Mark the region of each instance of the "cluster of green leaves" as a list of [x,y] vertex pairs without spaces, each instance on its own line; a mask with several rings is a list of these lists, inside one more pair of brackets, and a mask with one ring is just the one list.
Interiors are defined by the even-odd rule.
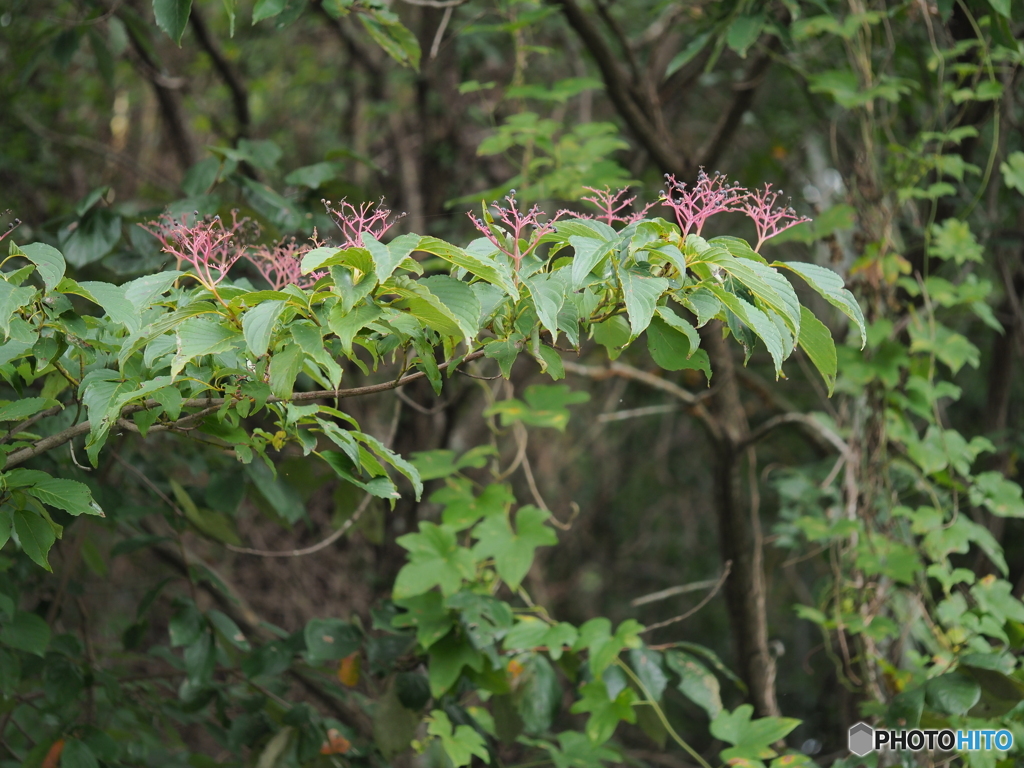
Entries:
[[[664,369],[699,368],[712,375],[696,329],[717,317],[749,350],[764,342],[777,370],[799,344],[832,386],[836,350],[824,325],[802,306],[782,270],[795,273],[860,325],[860,310],[837,276],[813,264],[768,263],[740,239],[687,237],[662,219],[645,219],[617,229],[590,218],[566,218],[521,229],[522,242],[488,215],[487,236],[462,248],[432,237],[405,234],[385,243],[363,231],[358,247],[313,247],[297,257],[312,286],[266,290],[239,276],[211,284],[202,270],[168,270],[120,284],[72,280],[61,252],[49,244],[9,244],[0,282],[0,377],[23,398],[0,405],[6,425],[0,513],[5,548],[48,568],[47,552],[76,514],[103,515],[93,497],[104,489],[86,473],[72,479],[20,466],[30,461],[53,470],[47,452],[82,436],[93,467],[112,433],[185,432],[231,451],[276,513],[292,523],[303,513],[273,484],[274,454],[286,448],[320,459],[345,486],[393,502],[403,482],[418,499],[425,480],[449,479],[431,498],[444,507],[439,519],[398,540],[410,554],[394,585],[394,604],[376,616],[370,630],[333,618],[315,620],[297,634],[266,626],[270,639],[247,636],[224,612],[199,610],[190,598],[177,597],[167,644],[144,649],[166,662],[181,681],[173,697],[161,699],[155,728],[124,712],[126,697],[158,693],[162,683],[146,680],[122,689],[114,672],[99,673],[70,635],[54,638],[38,615],[16,610],[17,579],[6,582],[0,667],[12,710],[33,737],[12,742],[14,753],[36,762],[58,747],[113,766],[133,758],[108,738],[139,729],[139,750],[155,760],[168,722],[201,722],[223,748],[237,754],[258,746],[261,764],[317,763],[357,735],[310,707],[282,702],[289,678],[362,655],[387,688],[375,705],[378,737],[350,755],[394,754],[410,745],[424,716],[430,738],[420,749],[440,749],[458,766],[489,755],[493,738],[519,740],[559,764],[594,765],[616,758],[607,743],[620,722],[638,722],[658,738],[676,734],[659,703],[669,681],[707,712],[719,737],[732,744],[726,757],[759,762],[796,722],[770,719],[741,728],[750,711],[723,709],[716,674],[727,674],[713,652],[699,646],[645,647],[635,621],[613,628],[605,618],[574,627],[497,597],[499,588],[518,601],[537,548],[557,542],[546,510],[514,504],[508,487],[495,483],[478,490],[467,478],[449,476],[486,461],[486,450],[461,457],[431,453],[404,459],[361,428],[348,412],[324,403],[392,386],[398,376],[423,375],[436,390],[468,357],[493,359],[506,377],[519,354],[531,358],[555,380],[564,376],[558,345],[563,337],[577,350],[590,334],[614,356],[644,334],[653,357]],[[563,429],[578,394],[558,385],[533,388],[488,410],[503,423]],[[212,540],[239,544],[227,513],[197,505],[186,488],[168,481],[184,524]],[[589,715],[583,733],[565,731],[550,739],[565,681],[579,690],[571,711]],[[167,582],[148,593],[122,639],[126,651],[137,652],[148,629],[147,614]],[[44,721],[34,720],[20,697],[65,677],[78,687],[47,695]],[[368,376],[386,363],[394,378],[365,389],[348,385],[357,370]],[[161,544],[166,538],[148,533],[125,542],[119,553]],[[83,699],[104,711],[99,729],[78,719]],[[463,709],[469,694],[488,700],[491,708]],[[210,221],[197,218],[180,226],[200,234]],[[220,586],[216,576],[199,568],[193,577]],[[5,566],[26,574],[21,558],[6,559]],[[425,661],[426,675],[412,671],[414,657]],[[187,258],[202,265],[203,252]]]

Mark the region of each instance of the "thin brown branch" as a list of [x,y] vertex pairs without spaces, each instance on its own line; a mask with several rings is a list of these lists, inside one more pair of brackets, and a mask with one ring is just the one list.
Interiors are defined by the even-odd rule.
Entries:
[[[319,399],[341,399],[372,394],[397,388],[424,377],[426,373],[416,372],[388,382],[345,390],[321,390],[295,393],[289,398],[270,397],[267,402],[301,402]],[[90,431],[92,423],[87,420],[41,440],[30,446],[11,453],[7,458],[6,468],[10,469]],[[219,409],[225,402],[225,398],[195,398],[183,401],[182,407],[206,407],[203,411],[185,416],[175,422],[164,424],[154,424],[149,431],[164,431],[184,428],[193,421]],[[127,406],[121,411],[121,418],[138,411],[155,407],[160,404],[153,399],[145,403]],[[485,353],[481,350],[467,355],[457,362],[461,364],[479,358]],[[451,365],[451,361],[438,365],[442,371]],[[135,432],[135,424],[127,428]]]
[[737,445],[737,452],[754,445],[777,428],[786,424],[797,424],[803,427],[817,437],[823,438],[843,456],[848,456],[850,451],[846,442],[834,432],[812,416],[805,414],[795,412],[778,415],[767,420],[754,430],[743,440]]
[[715,597],[725,583],[731,571],[732,561],[727,561],[724,566],[723,572],[719,579],[715,582],[713,587],[698,604],[688,611],[678,616],[648,626],[640,633],[643,634],[683,621],[692,616],[700,610]]

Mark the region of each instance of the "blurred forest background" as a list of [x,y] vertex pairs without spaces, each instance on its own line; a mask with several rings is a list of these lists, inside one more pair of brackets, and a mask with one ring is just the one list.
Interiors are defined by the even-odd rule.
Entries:
[[[523,204],[593,213],[588,188],[631,188],[632,209],[672,218],[658,203],[666,172],[691,183],[703,167],[751,187],[770,182],[810,219],[763,247],[769,259],[815,262],[843,275],[870,320],[865,351],[840,314],[813,294],[800,295],[834,332],[840,362],[833,396],[799,351],[778,382],[763,346],[749,355],[702,332],[713,372],[656,370],[645,348],[592,338],[564,355],[567,383],[590,400],[573,405],[565,432],[539,426],[496,445],[519,500],[541,499],[566,526],[556,546],[542,549],[525,583],[533,599],[559,619],[579,624],[596,616],[651,624],[684,614],[712,594],[699,611],[648,636],[650,642],[690,641],[710,648],[746,683],[747,695],[718,673],[727,706],[751,700],[758,714],[800,718],[787,743],[826,766],[846,755],[845,728],[896,697],[929,659],[972,643],[952,636],[944,650],[920,638],[922,622],[940,625],[907,593],[943,592],[923,574],[939,562],[969,571],[962,588],[993,573],[1019,598],[1024,583],[1024,505],[1010,480],[1019,478],[1024,394],[1020,369],[1024,329],[1024,94],[1021,74],[1024,7],[1013,0],[723,0],[397,0],[389,5],[344,0],[8,1],[0,9],[0,205],[18,243],[44,241],[61,249],[73,278],[118,284],[174,266],[155,238],[138,226],[163,213],[242,214],[260,223],[260,243],[338,235],[322,201],[377,202],[403,214],[390,234],[412,231],[461,242],[476,236],[465,212],[514,192]],[[164,641],[174,604],[156,599],[144,624],[136,621],[137,602],[180,567],[146,522],[190,503],[215,516],[183,533],[185,543],[260,620],[295,632],[315,617],[363,617],[388,594],[406,553],[394,540],[437,514],[438,504],[403,496],[393,511],[375,500],[350,533],[311,555],[267,558],[237,548],[286,551],[315,544],[344,523],[358,500],[355,489],[295,451],[279,455],[280,484],[213,447],[160,434],[143,441],[125,430],[87,479],[109,517],[75,524],[51,555],[53,575],[27,569],[5,547],[5,580],[20,583],[21,606],[70,629],[86,616],[93,645],[146,647]],[[483,409],[545,379],[532,359],[521,359],[506,383],[489,364],[448,380],[438,396],[424,379],[395,391],[350,401],[349,413],[401,454],[487,445],[497,427]],[[681,768],[691,760],[634,729],[617,736],[628,762]],[[704,711],[683,693],[671,690],[665,705],[701,752],[712,749]],[[201,726],[183,713],[169,730],[199,754],[221,755]],[[860,521],[892,544],[865,554],[854,533],[823,529],[839,518]],[[926,520],[910,516],[923,505],[935,508],[946,529],[965,519],[961,539],[937,545]],[[862,641],[850,617],[884,614],[895,629]],[[725,215],[703,232],[756,238],[751,223]],[[1003,650],[1018,647],[1024,623],[1006,608]],[[714,427],[739,435],[730,454],[708,435]],[[177,765],[170,746],[162,758],[123,764]],[[7,718],[0,738],[21,740]]]

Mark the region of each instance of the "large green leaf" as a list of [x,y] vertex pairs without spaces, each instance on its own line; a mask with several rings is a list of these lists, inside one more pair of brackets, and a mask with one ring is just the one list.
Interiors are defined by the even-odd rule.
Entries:
[[47,558],[48,553],[57,537],[53,528],[49,522],[36,513],[26,510],[15,510],[14,515],[14,528],[24,552],[35,562],[48,571],[52,571]]
[[777,373],[781,371],[782,364],[787,355],[787,351],[778,327],[774,323],[763,311],[736,295],[729,292],[719,286],[710,286],[711,290],[724,305],[731,311],[752,331],[763,341],[773,360]]
[[20,252],[35,265],[47,291],[52,291],[60,282],[64,275],[66,267],[64,257],[55,247],[42,243],[33,243],[21,247]]
[[814,264],[798,262],[775,262],[771,266],[790,270],[801,276],[812,289],[841,311],[855,323],[861,335],[861,348],[865,345],[867,340],[865,319],[861,308],[853,294],[846,288],[842,277],[832,270]]
[[407,534],[398,538],[397,543],[409,552],[409,562],[401,569],[394,584],[393,595],[396,599],[417,595],[439,585],[444,594],[452,594],[458,590],[463,580],[473,578],[476,560],[470,550],[458,545],[456,539],[456,530],[448,526],[422,522],[419,533]]
[[434,237],[425,236],[420,238],[415,250],[433,254],[456,266],[501,288],[514,300],[518,300],[519,294],[513,282],[510,270],[507,266],[493,258],[485,258],[471,254],[460,248]]
[[824,379],[830,396],[835,386],[837,369],[837,356],[835,346],[829,329],[815,317],[811,311],[805,307],[801,307],[802,319],[798,343]]
[[249,350],[253,355],[260,357],[266,354],[275,325],[286,305],[286,301],[276,300],[270,300],[259,304],[244,315],[242,323],[244,337]]
[[670,285],[666,279],[658,277],[653,277],[638,270],[630,268],[620,270],[618,274],[621,282],[625,306],[631,329],[632,338],[635,338],[647,328],[654,314],[658,299]]
[[74,516],[86,514],[104,517],[103,509],[93,499],[89,487],[83,483],[69,479],[48,477],[38,480],[24,491],[47,505],[61,509]]

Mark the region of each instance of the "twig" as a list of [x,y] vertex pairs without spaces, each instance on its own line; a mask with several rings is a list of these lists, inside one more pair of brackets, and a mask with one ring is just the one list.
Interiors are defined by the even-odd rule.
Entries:
[[[373,394],[397,388],[426,376],[425,372],[415,372],[392,381],[344,390],[323,390],[294,393],[285,399],[274,396],[268,398],[268,402],[301,402],[310,400],[334,398],[339,399]],[[33,445],[11,453],[7,458],[6,468],[11,469],[74,438],[91,430],[91,422],[87,420],[41,440]],[[203,411],[183,417],[177,422],[153,425],[149,431],[164,431],[180,428],[181,424],[215,411],[225,402],[226,398],[191,398],[183,401],[182,408],[209,406]],[[121,413],[121,417],[161,405],[155,400],[149,400],[144,403],[126,406]],[[465,356],[459,363],[467,362],[483,356],[484,352],[480,350]],[[437,366],[441,371],[450,366],[450,361]],[[132,424],[128,429],[136,427]]]
[[436,32],[431,47],[429,57],[432,60],[436,58],[445,32],[453,14],[454,4],[449,4],[446,8]]
[[718,583],[718,579],[711,579],[700,581],[668,588],[636,598],[629,604],[634,607],[656,602],[693,591],[697,591],[713,587]]
[[649,626],[644,629],[641,634],[650,632],[682,621],[692,616],[706,605],[718,593],[728,577],[731,571],[732,561],[726,561],[723,573],[708,593],[695,607],[681,615],[669,619]]
[[598,423],[605,423],[673,412],[678,410],[676,406],[671,404],[665,404],[661,405],[648,406],[600,414],[597,418]]
[[776,428],[785,424],[799,424],[827,441],[843,456],[848,457],[850,452],[849,446],[838,435],[812,416],[800,413],[784,413],[771,418],[754,430],[737,446],[737,451],[754,445]]

